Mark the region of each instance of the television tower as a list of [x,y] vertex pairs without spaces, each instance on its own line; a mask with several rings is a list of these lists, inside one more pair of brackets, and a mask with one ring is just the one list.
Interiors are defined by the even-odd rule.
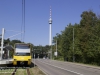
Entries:
[[51,31],[52,33],[51,28],[52,23],[51,12],[51,5],[50,8],[50,14],[49,23],[50,27],[49,34],[49,46],[53,45],[52,44],[52,40]]

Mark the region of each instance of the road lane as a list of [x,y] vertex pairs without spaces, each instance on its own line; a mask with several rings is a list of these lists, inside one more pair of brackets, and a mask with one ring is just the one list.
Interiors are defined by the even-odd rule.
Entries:
[[[50,72],[49,75],[100,75],[100,68],[98,68],[92,67],[91,69],[91,67],[78,64],[75,64],[67,62],[61,62],[52,60],[42,59],[40,59],[36,60],[38,59],[35,60],[37,65],[39,65],[41,67],[42,67],[42,69],[48,73],[49,72]],[[42,66],[40,65],[44,65],[45,66]],[[56,74],[57,71],[58,74]],[[49,67],[49,71],[48,69]],[[52,73],[54,74],[51,74]],[[62,73],[64,74],[61,74]]]
[[44,71],[47,75],[78,75],[73,73],[68,72],[65,70],[60,69],[55,67],[44,64],[42,64],[38,62],[35,64],[39,65],[37,66],[41,68],[40,69]]
[[[63,68],[73,71],[86,75],[100,75],[100,67],[89,66],[81,64],[72,63],[68,62],[64,62],[52,60],[43,60],[43,62],[54,65],[55,66],[63,67]],[[42,60],[41,59],[41,61],[42,61]]]
[[40,60],[37,60],[36,58],[35,62],[38,67],[46,73],[46,75],[83,75],[75,72],[74,72],[61,68],[53,66],[44,62]]

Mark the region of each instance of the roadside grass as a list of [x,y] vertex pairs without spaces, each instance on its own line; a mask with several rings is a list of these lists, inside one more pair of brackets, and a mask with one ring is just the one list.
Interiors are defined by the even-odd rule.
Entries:
[[78,64],[86,66],[91,66],[96,67],[100,67],[100,66],[94,63],[88,64],[87,63],[75,62],[64,61],[63,57],[54,57],[54,60],[65,62],[73,63],[74,64]]
[[60,61],[64,61],[64,58],[61,56],[57,56],[59,57],[55,57],[52,59]]
[[45,74],[36,66],[32,68],[30,68],[30,71],[31,75],[47,75]]

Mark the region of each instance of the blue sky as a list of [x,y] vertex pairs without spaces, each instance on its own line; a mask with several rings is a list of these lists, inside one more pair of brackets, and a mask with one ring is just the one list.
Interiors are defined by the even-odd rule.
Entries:
[[[56,35],[56,33],[60,33],[66,26],[67,25],[70,23],[74,24],[75,23],[79,23],[81,19],[80,15],[81,15],[83,11],[88,11],[86,10],[92,9],[96,14],[100,14],[100,0],[26,0],[25,9],[25,37],[24,41],[27,43],[33,43],[35,45],[41,45],[46,46],[44,45],[49,45],[49,23],[48,23],[50,11],[50,5],[52,8],[52,21],[53,19],[52,28],[52,37]],[[8,30],[10,30],[21,31],[22,17],[22,0],[0,0],[0,34],[3,27],[6,30],[4,38],[5,37],[6,38],[13,35],[17,34],[19,32],[12,32]],[[10,39],[12,40],[15,39],[21,39],[21,35],[18,35]]]

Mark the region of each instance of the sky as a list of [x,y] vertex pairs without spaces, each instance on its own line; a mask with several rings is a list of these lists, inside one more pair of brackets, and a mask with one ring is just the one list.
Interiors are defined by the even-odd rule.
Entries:
[[[24,42],[29,43],[31,43],[35,45],[43,45],[41,46],[49,45],[49,24],[48,22],[50,14],[50,7],[51,5],[52,15],[52,21],[53,19],[52,26],[52,40],[55,35],[56,37],[56,33],[61,33],[70,22],[72,24],[79,23],[81,19],[80,15],[81,15],[83,11],[94,10],[92,11],[98,15],[99,13],[100,15],[100,0],[25,0],[25,35]],[[13,39],[21,40],[21,34],[17,35],[16,34],[21,33],[17,31],[21,31],[22,19],[22,0],[0,0],[0,35],[2,32],[2,28],[6,29],[5,30],[5,33],[4,38],[6,39],[10,37],[11,36],[16,35],[16,36],[10,38],[10,40],[15,40]]]

